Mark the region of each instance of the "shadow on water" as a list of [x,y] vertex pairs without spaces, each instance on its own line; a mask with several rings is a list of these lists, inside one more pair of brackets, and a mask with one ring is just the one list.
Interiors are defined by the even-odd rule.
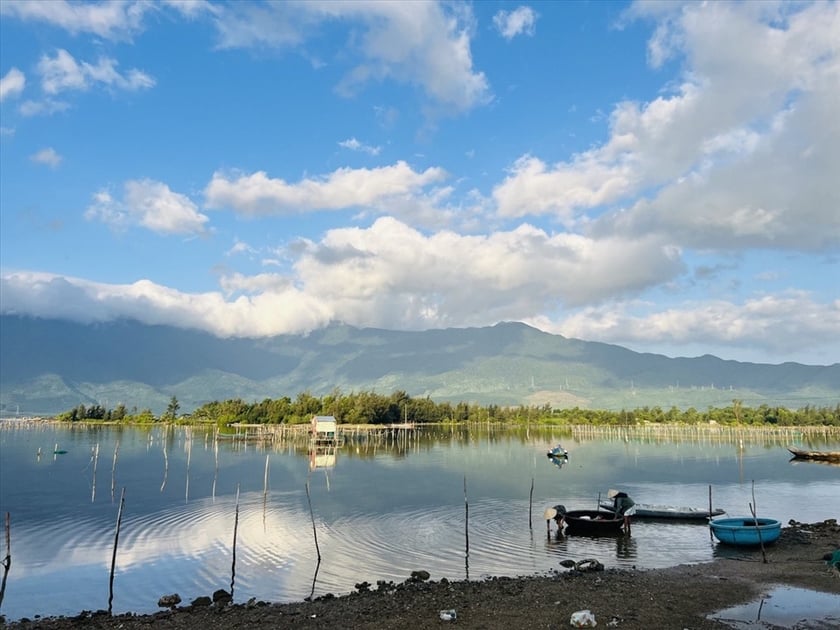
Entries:
[[790,587],[777,587],[757,600],[714,613],[707,617],[738,629],[769,630],[780,627],[818,630],[840,628],[840,595]]

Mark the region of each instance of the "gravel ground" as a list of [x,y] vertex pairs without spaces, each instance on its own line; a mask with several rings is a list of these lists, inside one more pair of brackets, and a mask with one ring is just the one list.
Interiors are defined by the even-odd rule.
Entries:
[[[653,570],[602,570],[582,562],[578,568],[560,568],[551,575],[469,581],[428,581],[422,570],[401,584],[380,583],[341,597],[323,596],[314,601],[285,604],[254,602],[232,605],[206,598],[204,602],[177,606],[153,615],[129,615],[109,616],[104,612],[84,612],[77,616],[16,621],[5,626],[13,630],[66,630],[78,628],[137,630],[153,627],[172,630],[322,628],[398,629],[455,628],[496,630],[569,628],[572,613],[587,608],[594,614],[598,626],[625,629],[706,629],[731,627],[707,618],[710,613],[751,601],[778,584],[838,594],[838,611],[826,621],[813,624],[797,624],[795,628],[830,628],[840,623],[840,574],[825,561],[840,545],[840,529],[835,518],[821,523],[807,524],[790,522],[777,542],[766,549],[766,563],[760,550],[739,550],[708,563]],[[453,620],[441,620],[442,610],[457,611]]]

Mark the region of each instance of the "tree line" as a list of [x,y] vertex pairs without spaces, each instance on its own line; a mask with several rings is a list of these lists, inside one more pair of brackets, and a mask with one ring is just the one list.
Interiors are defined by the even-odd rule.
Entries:
[[82,404],[57,416],[58,420],[139,423],[167,422],[208,423],[224,426],[234,423],[259,424],[297,424],[309,422],[313,415],[330,415],[342,424],[395,424],[405,422],[421,424],[445,423],[566,424],[629,425],[649,423],[672,424],[697,424],[714,422],[722,425],[840,426],[840,403],[832,407],[807,406],[795,409],[766,405],[746,407],[737,399],[729,407],[711,407],[707,410],[649,407],[618,411],[574,408],[554,409],[548,404],[540,406],[502,406],[493,404],[484,406],[465,402],[435,402],[428,397],[414,398],[400,390],[387,395],[366,391],[343,394],[337,390],[319,398],[307,392],[300,392],[293,401],[289,396],[249,403],[238,398],[205,403],[189,414],[179,415],[180,403],[173,395],[166,411],[157,417],[148,409],[130,411],[122,404],[111,410],[98,404],[86,407]]

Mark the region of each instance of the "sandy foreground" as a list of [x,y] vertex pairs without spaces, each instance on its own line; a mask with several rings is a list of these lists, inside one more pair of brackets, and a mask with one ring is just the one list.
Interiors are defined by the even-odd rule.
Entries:
[[[840,529],[835,518],[821,523],[807,524],[790,522],[777,542],[765,550],[735,550],[708,563],[652,570],[582,570],[561,568],[549,575],[469,581],[429,581],[416,577],[400,584],[380,583],[340,597],[324,596],[313,601],[283,604],[252,602],[241,604],[192,604],[188,602],[152,615],[115,614],[83,612],[79,616],[25,620],[6,624],[6,628],[60,630],[74,628],[131,629],[150,628],[190,630],[224,629],[335,628],[392,629],[459,628],[496,630],[569,628],[572,614],[585,608],[592,612],[599,628],[640,629],[704,629],[733,627],[708,618],[711,613],[756,600],[776,586],[783,585],[836,595],[837,611],[785,626],[796,630],[840,628],[840,573],[825,560],[840,546]],[[443,620],[440,611],[455,610],[455,619]],[[749,627],[776,628],[767,624]]]

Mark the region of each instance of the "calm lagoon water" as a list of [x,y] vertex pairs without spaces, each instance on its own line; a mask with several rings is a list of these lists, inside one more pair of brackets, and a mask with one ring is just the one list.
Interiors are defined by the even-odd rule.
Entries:
[[[234,600],[300,601],[308,596],[352,592],[358,582],[403,581],[415,570],[429,570],[433,579],[478,579],[549,572],[565,559],[598,558],[605,566],[652,568],[707,561],[719,553],[705,525],[634,522],[631,537],[597,538],[547,536],[543,509],[560,502],[570,509],[593,509],[610,487],[623,488],[639,502],[705,507],[710,500],[733,516],[747,515],[753,498],[759,515],[808,522],[840,517],[840,466],[791,462],[785,445],[798,443],[826,450],[840,450],[840,436],[809,438],[791,432],[781,435],[694,431],[662,436],[643,431],[492,430],[435,428],[397,442],[347,442],[331,457],[310,457],[306,444],[270,445],[215,439],[211,433],[189,428],[90,428],[0,422],[0,514],[10,513],[12,564],[0,613],[8,618],[62,615],[107,608],[115,528],[122,489],[125,495],[114,579],[113,612],[156,612],[159,596],[178,592],[185,602],[231,586],[232,553],[239,492]],[[559,441],[570,451],[570,460],[560,468],[544,454]]]

